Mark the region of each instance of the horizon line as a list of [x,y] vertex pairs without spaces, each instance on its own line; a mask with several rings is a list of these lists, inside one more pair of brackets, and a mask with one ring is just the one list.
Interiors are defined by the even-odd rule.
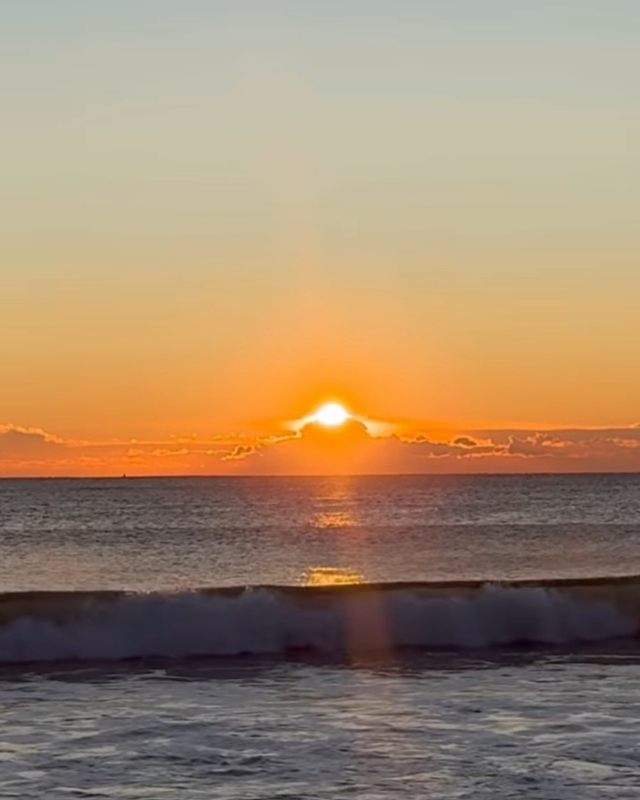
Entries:
[[188,474],[98,475],[40,475],[32,476],[8,475],[0,476],[0,481],[89,480],[107,480],[111,481],[136,480],[218,479],[298,479],[347,478],[384,478],[417,477],[433,478],[444,477],[470,478],[489,477],[521,477],[558,476],[582,476],[627,475],[640,476],[640,470],[603,470],[555,471],[506,472],[410,472],[382,473],[378,472],[366,473],[268,474],[235,474],[231,473],[219,474],[204,474],[192,473]]

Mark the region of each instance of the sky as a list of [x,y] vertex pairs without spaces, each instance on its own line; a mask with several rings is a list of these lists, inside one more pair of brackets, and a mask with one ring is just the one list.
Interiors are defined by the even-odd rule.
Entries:
[[[311,472],[490,472],[640,470],[640,6],[633,0],[482,1],[270,0],[19,0],[0,9],[0,476]],[[341,401],[355,417],[336,433],[296,424],[328,399]]]

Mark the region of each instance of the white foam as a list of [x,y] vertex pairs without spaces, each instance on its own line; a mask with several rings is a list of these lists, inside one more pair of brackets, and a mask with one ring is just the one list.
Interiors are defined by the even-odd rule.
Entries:
[[636,634],[637,623],[609,603],[582,603],[556,589],[487,587],[476,593],[430,597],[406,590],[383,591],[331,597],[318,604],[263,589],[248,590],[236,596],[210,595],[195,592],[172,595],[131,595],[107,604],[97,604],[57,623],[42,617],[22,617],[0,627],[0,659],[1,663],[84,659],[112,660],[139,657],[225,656],[247,654],[282,654],[300,647],[322,652],[373,651],[396,647],[434,647],[479,648],[518,643],[564,644],[602,640]]

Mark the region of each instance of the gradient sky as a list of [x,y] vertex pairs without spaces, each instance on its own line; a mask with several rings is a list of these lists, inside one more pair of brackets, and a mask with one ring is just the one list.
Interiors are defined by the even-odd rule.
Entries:
[[[621,452],[567,456],[566,467],[639,469],[640,355],[640,7],[636,0],[525,2],[462,0],[431,2],[217,0],[22,0],[0,6],[0,474],[122,472],[132,438],[167,454],[176,440],[203,441],[211,460],[145,461],[139,471],[225,471],[236,447],[256,448],[282,433],[283,422],[305,415],[325,397],[338,397],[363,417],[398,423],[397,434],[450,446],[461,435],[503,450],[478,453],[473,470],[501,468],[492,462],[513,455],[515,470],[555,468],[562,459],[509,446],[551,447],[538,437],[561,427],[564,445],[594,440],[593,427],[611,431],[597,441],[629,441]],[[471,463],[467,449],[432,456],[442,470]],[[406,472],[409,463],[385,453],[380,465]],[[93,448],[121,448],[92,468]],[[50,454],[56,447],[73,448],[75,460]],[[38,455],[24,456],[25,439],[33,440]],[[223,456],[209,445],[226,435]]]

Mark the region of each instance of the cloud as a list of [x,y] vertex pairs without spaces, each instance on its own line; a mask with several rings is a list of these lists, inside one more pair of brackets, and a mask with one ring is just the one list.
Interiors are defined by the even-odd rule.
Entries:
[[51,434],[39,428],[18,426],[11,424],[0,424],[0,457],[4,457],[19,454],[48,453],[51,449],[67,447],[71,445],[61,437]]
[[223,452],[221,456],[221,461],[225,462],[228,461],[236,461],[245,459],[258,453],[260,448],[254,445],[236,445],[231,451]]
[[598,459],[619,457],[626,459],[640,456],[640,432],[635,427],[630,429],[574,430],[547,432],[536,432],[524,437],[520,436],[510,436],[507,451],[509,455],[530,458]]
[[460,447],[471,449],[477,447],[478,443],[473,439],[464,435],[453,440],[453,444]]
[[632,470],[640,467],[640,428],[584,429],[567,429],[560,431],[462,431],[444,438],[432,438],[425,434],[403,439],[396,435],[377,437],[371,436],[364,425],[358,423],[352,427],[329,430],[316,425],[306,427],[299,436],[264,449],[260,472],[281,471],[283,463],[296,465],[297,470],[323,471],[454,472],[584,470]]
[[[373,436],[362,421],[351,420],[343,425],[332,428],[313,422],[308,424],[296,434],[256,447],[235,448],[233,452],[225,456],[224,460],[244,460],[247,471],[257,471],[263,474],[289,472],[331,473],[368,472],[398,472],[425,471],[424,466],[428,460],[456,461],[485,455],[501,453],[505,447],[490,442],[478,441],[468,436],[456,437],[452,440],[437,441],[421,435],[411,439],[404,439],[395,435]],[[251,457],[258,454],[261,458],[259,464]]]
[[489,439],[497,443],[508,444],[511,438],[526,439],[533,437],[547,437],[563,442],[572,442],[577,443],[599,439],[640,440],[640,428],[635,425],[627,427],[575,428],[533,429],[494,429],[467,431],[465,435]]
[[535,434],[525,438],[510,437],[508,446],[506,451],[509,455],[527,457],[545,457],[549,456],[554,457],[566,455],[567,448],[575,446],[570,442],[567,442],[541,434]]
[[502,447],[490,441],[481,443],[467,436],[457,437],[450,441],[433,441],[421,436],[411,440],[398,440],[406,447],[410,447],[415,455],[420,455],[424,457],[441,458],[445,457],[466,458],[480,455],[495,454],[502,451]]
[[169,437],[168,441],[86,442],[69,440],[36,427],[0,423],[0,475],[46,475],[197,474],[273,474],[503,472],[555,471],[640,471],[640,427],[537,429],[472,430],[438,429],[411,436],[375,435],[360,420],[351,420],[343,426],[328,428],[312,422],[296,433],[258,437],[240,433],[200,438],[194,435]]

